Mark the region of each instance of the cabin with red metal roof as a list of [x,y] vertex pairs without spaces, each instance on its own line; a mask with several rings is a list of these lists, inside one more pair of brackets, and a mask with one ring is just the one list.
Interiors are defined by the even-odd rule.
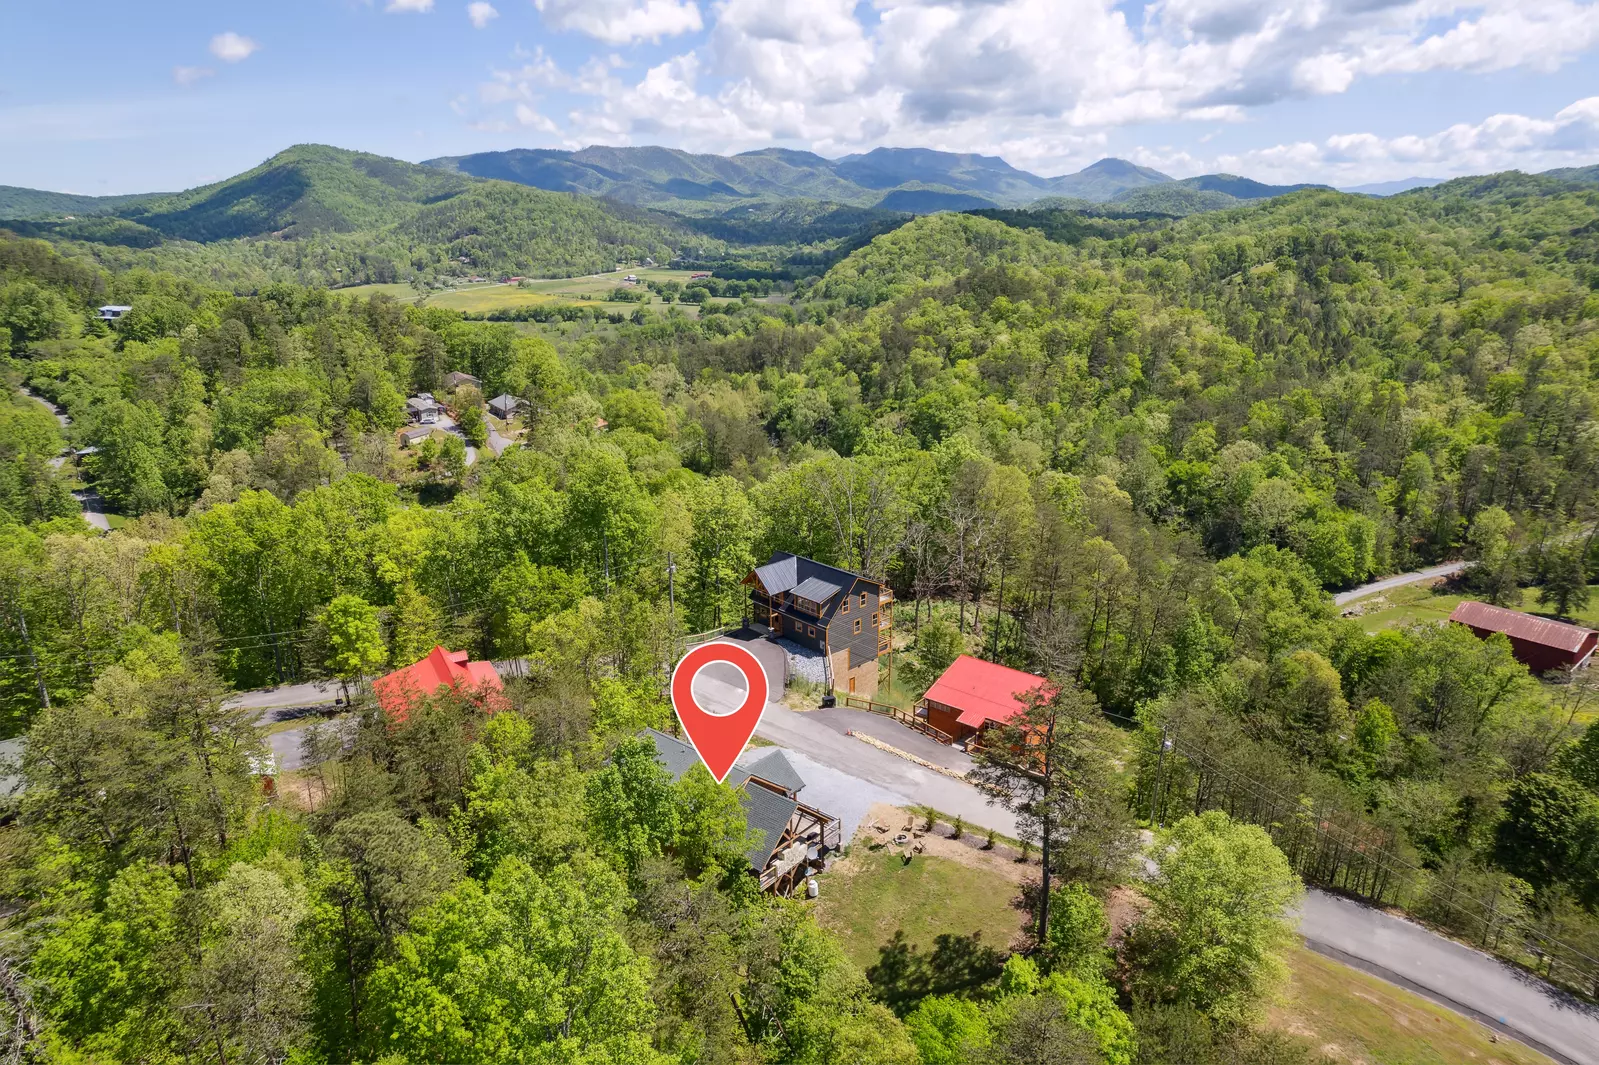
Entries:
[[1449,620],[1466,626],[1481,639],[1500,632],[1509,639],[1514,656],[1533,672],[1539,674],[1556,670],[1573,670],[1587,666],[1599,642],[1599,633],[1589,629],[1475,601],[1460,602],[1451,614]]
[[917,705],[916,714],[930,725],[958,741],[970,739],[988,725],[1007,722],[1026,707],[1028,697],[1048,684],[1044,677],[962,654],[939,677]]
[[405,721],[416,703],[440,693],[441,689],[462,694],[492,713],[505,706],[502,681],[492,662],[469,660],[469,652],[448,650],[438,645],[428,655],[419,661],[377,679],[373,685],[380,707],[392,721]]

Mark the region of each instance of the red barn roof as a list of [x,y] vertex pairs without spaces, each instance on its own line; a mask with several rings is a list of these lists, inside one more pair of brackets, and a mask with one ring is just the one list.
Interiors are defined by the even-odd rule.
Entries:
[[1589,639],[1595,635],[1593,630],[1475,601],[1460,602],[1450,616],[1450,621],[1464,624],[1474,629],[1503,633],[1512,639],[1533,643],[1571,653],[1583,651]]
[[958,722],[978,729],[989,722],[1004,723],[1026,707],[1026,696],[1048,683],[1042,677],[962,654],[944,672],[924,696],[926,700],[950,706],[960,711]]
[[450,651],[437,645],[428,655],[419,661],[376,680],[373,686],[380,705],[386,714],[396,720],[405,720],[417,700],[435,695],[442,688],[473,696],[492,713],[503,705],[503,684],[492,662],[471,662],[467,651]]

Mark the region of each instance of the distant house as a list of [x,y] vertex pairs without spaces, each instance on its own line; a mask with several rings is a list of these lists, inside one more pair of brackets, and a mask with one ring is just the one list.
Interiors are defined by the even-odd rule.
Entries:
[[431,425],[438,422],[440,410],[438,403],[430,393],[421,393],[407,400],[407,410],[412,421],[420,425]]
[[1480,639],[1502,632],[1509,640],[1514,656],[1534,673],[1585,668],[1599,643],[1599,632],[1476,601],[1463,601],[1452,611],[1449,621],[1467,626]]
[[636,284],[638,281],[637,275],[629,274],[624,277],[623,282],[627,284]]
[[131,310],[131,306],[125,305],[106,305],[98,308],[96,318],[102,321],[117,321]]
[[[751,874],[757,878],[762,890],[790,897],[812,871],[819,869],[824,859],[840,847],[842,827],[838,819],[799,801],[798,795],[806,783],[782,752],[774,750],[741,766],[735,766],[723,782],[737,790],[749,827],[755,831],[753,841],[746,853]],[[643,735],[655,744],[657,760],[678,780],[701,760],[690,744],[650,728]]]
[[643,267],[652,267],[656,266],[656,262],[650,257],[645,257],[642,262]]
[[608,421],[602,417],[596,417],[593,424],[594,428],[596,432],[605,432],[608,428]]
[[481,388],[481,380],[470,374],[460,371],[453,371],[445,375],[444,382],[448,389],[453,390],[465,385]]
[[962,654],[939,677],[917,705],[917,715],[934,728],[958,741],[968,740],[988,726],[1008,722],[1025,707],[1027,697],[1047,684],[1046,678]]
[[712,274],[708,272],[697,272],[692,274],[691,275],[690,280],[706,279],[710,278]]
[[444,691],[456,692],[465,695],[491,714],[505,706],[502,680],[492,662],[471,662],[467,651],[450,651],[437,645],[427,656],[417,662],[379,678],[373,685],[379,705],[391,721],[405,721],[418,702]]
[[407,447],[413,446],[429,436],[435,431],[436,425],[414,425],[400,431],[399,438],[401,445]]
[[751,572],[742,582],[751,587],[752,614],[755,625],[809,649],[823,653],[833,689],[871,697],[878,691],[878,656],[888,650],[892,638],[891,619],[892,591],[880,581],[785,552],[775,552],[767,563]]
[[488,403],[489,413],[503,421],[508,420],[513,416],[522,401],[511,395],[503,394],[492,399]]

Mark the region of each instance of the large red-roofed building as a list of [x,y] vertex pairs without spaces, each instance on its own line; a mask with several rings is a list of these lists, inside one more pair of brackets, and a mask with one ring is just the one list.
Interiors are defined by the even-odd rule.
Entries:
[[918,706],[918,716],[923,716],[928,724],[957,740],[968,739],[990,724],[1007,722],[1025,707],[1029,696],[1047,684],[1046,678],[962,654],[940,676],[926,693]]
[[427,656],[417,662],[379,678],[373,685],[380,707],[391,720],[405,721],[416,703],[439,693],[441,689],[461,693],[477,702],[490,714],[505,705],[502,681],[492,662],[471,662],[467,651],[450,651],[437,645]]
[[1500,632],[1509,639],[1514,656],[1535,673],[1582,668],[1587,666],[1599,641],[1599,632],[1480,602],[1467,600],[1458,604],[1450,616],[1450,621],[1465,625],[1481,639]]

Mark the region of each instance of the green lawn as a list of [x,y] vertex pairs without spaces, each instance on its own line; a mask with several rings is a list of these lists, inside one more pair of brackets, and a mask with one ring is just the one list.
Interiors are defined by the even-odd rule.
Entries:
[[1022,929],[1026,914],[1011,903],[1019,894],[1019,885],[997,872],[955,860],[927,855],[916,856],[908,865],[890,848],[870,850],[864,837],[858,837],[847,859],[820,880],[821,894],[815,906],[819,922],[842,938],[848,955],[864,969],[879,961],[879,950],[901,930],[909,943],[924,951],[932,950],[936,937],[945,933],[961,936],[978,933],[984,945],[1005,952]]
[[1377,605],[1378,596],[1372,596],[1348,605],[1364,605],[1368,610],[1359,619],[1369,633],[1389,628],[1404,627],[1417,622],[1444,622],[1464,595],[1435,593],[1432,587],[1423,582],[1394,589],[1381,595],[1382,605]]
[[[1366,605],[1368,612],[1361,614],[1360,620],[1369,633],[1418,622],[1440,622],[1446,620],[1456,605],[1471,596],[1454,593],[1435,592],[1432,587],[1419,583],[1381,593],[1382,604],[1377,604],[1378,596],[1369,597],[1348,605]],[[1592,628],[1599,628],[1599,585],[1590,585],[1590,599],[1587,605],[1573,611],[1572,622]],[[1527,612],[1552,615],[1552,611],[1538,602],[1539,588],[1522,588],[1522,597],[1518,608]]]
[[1271,1012],[1275,1025],[1313,1039],[1332,1059],[1352,1065],[1459,1065],[1466,1063],[1510,1065],[1551,1065],[1550,1059],[1502,1035],[1495,1041],[1486,1027],[1381,980],[1301,948],[1290,956],[1291,979],[1285,1001]]
[[[579,303],[596,306],[604,311],[630,314],[640,305],[623,301],[611,301],[604,298],[630,273],[645,281],[688,281],[693,272],[658,268],[640,268],[584,277],[534,280],[517,287],[493,283],[466,285],[450,290],[427,294],[427,305],[469,313],[481,313],[546,304]],[[417,302],[419,294],[408,284],[371,284],[340,289],[339,294],[361,297],[377,294],[387,295],[402,302]],[[677,306],[690,317],[698,316],[698,307],[690,304],[668,304],[655,296],[647,309],[662,314],[668,306]]]

